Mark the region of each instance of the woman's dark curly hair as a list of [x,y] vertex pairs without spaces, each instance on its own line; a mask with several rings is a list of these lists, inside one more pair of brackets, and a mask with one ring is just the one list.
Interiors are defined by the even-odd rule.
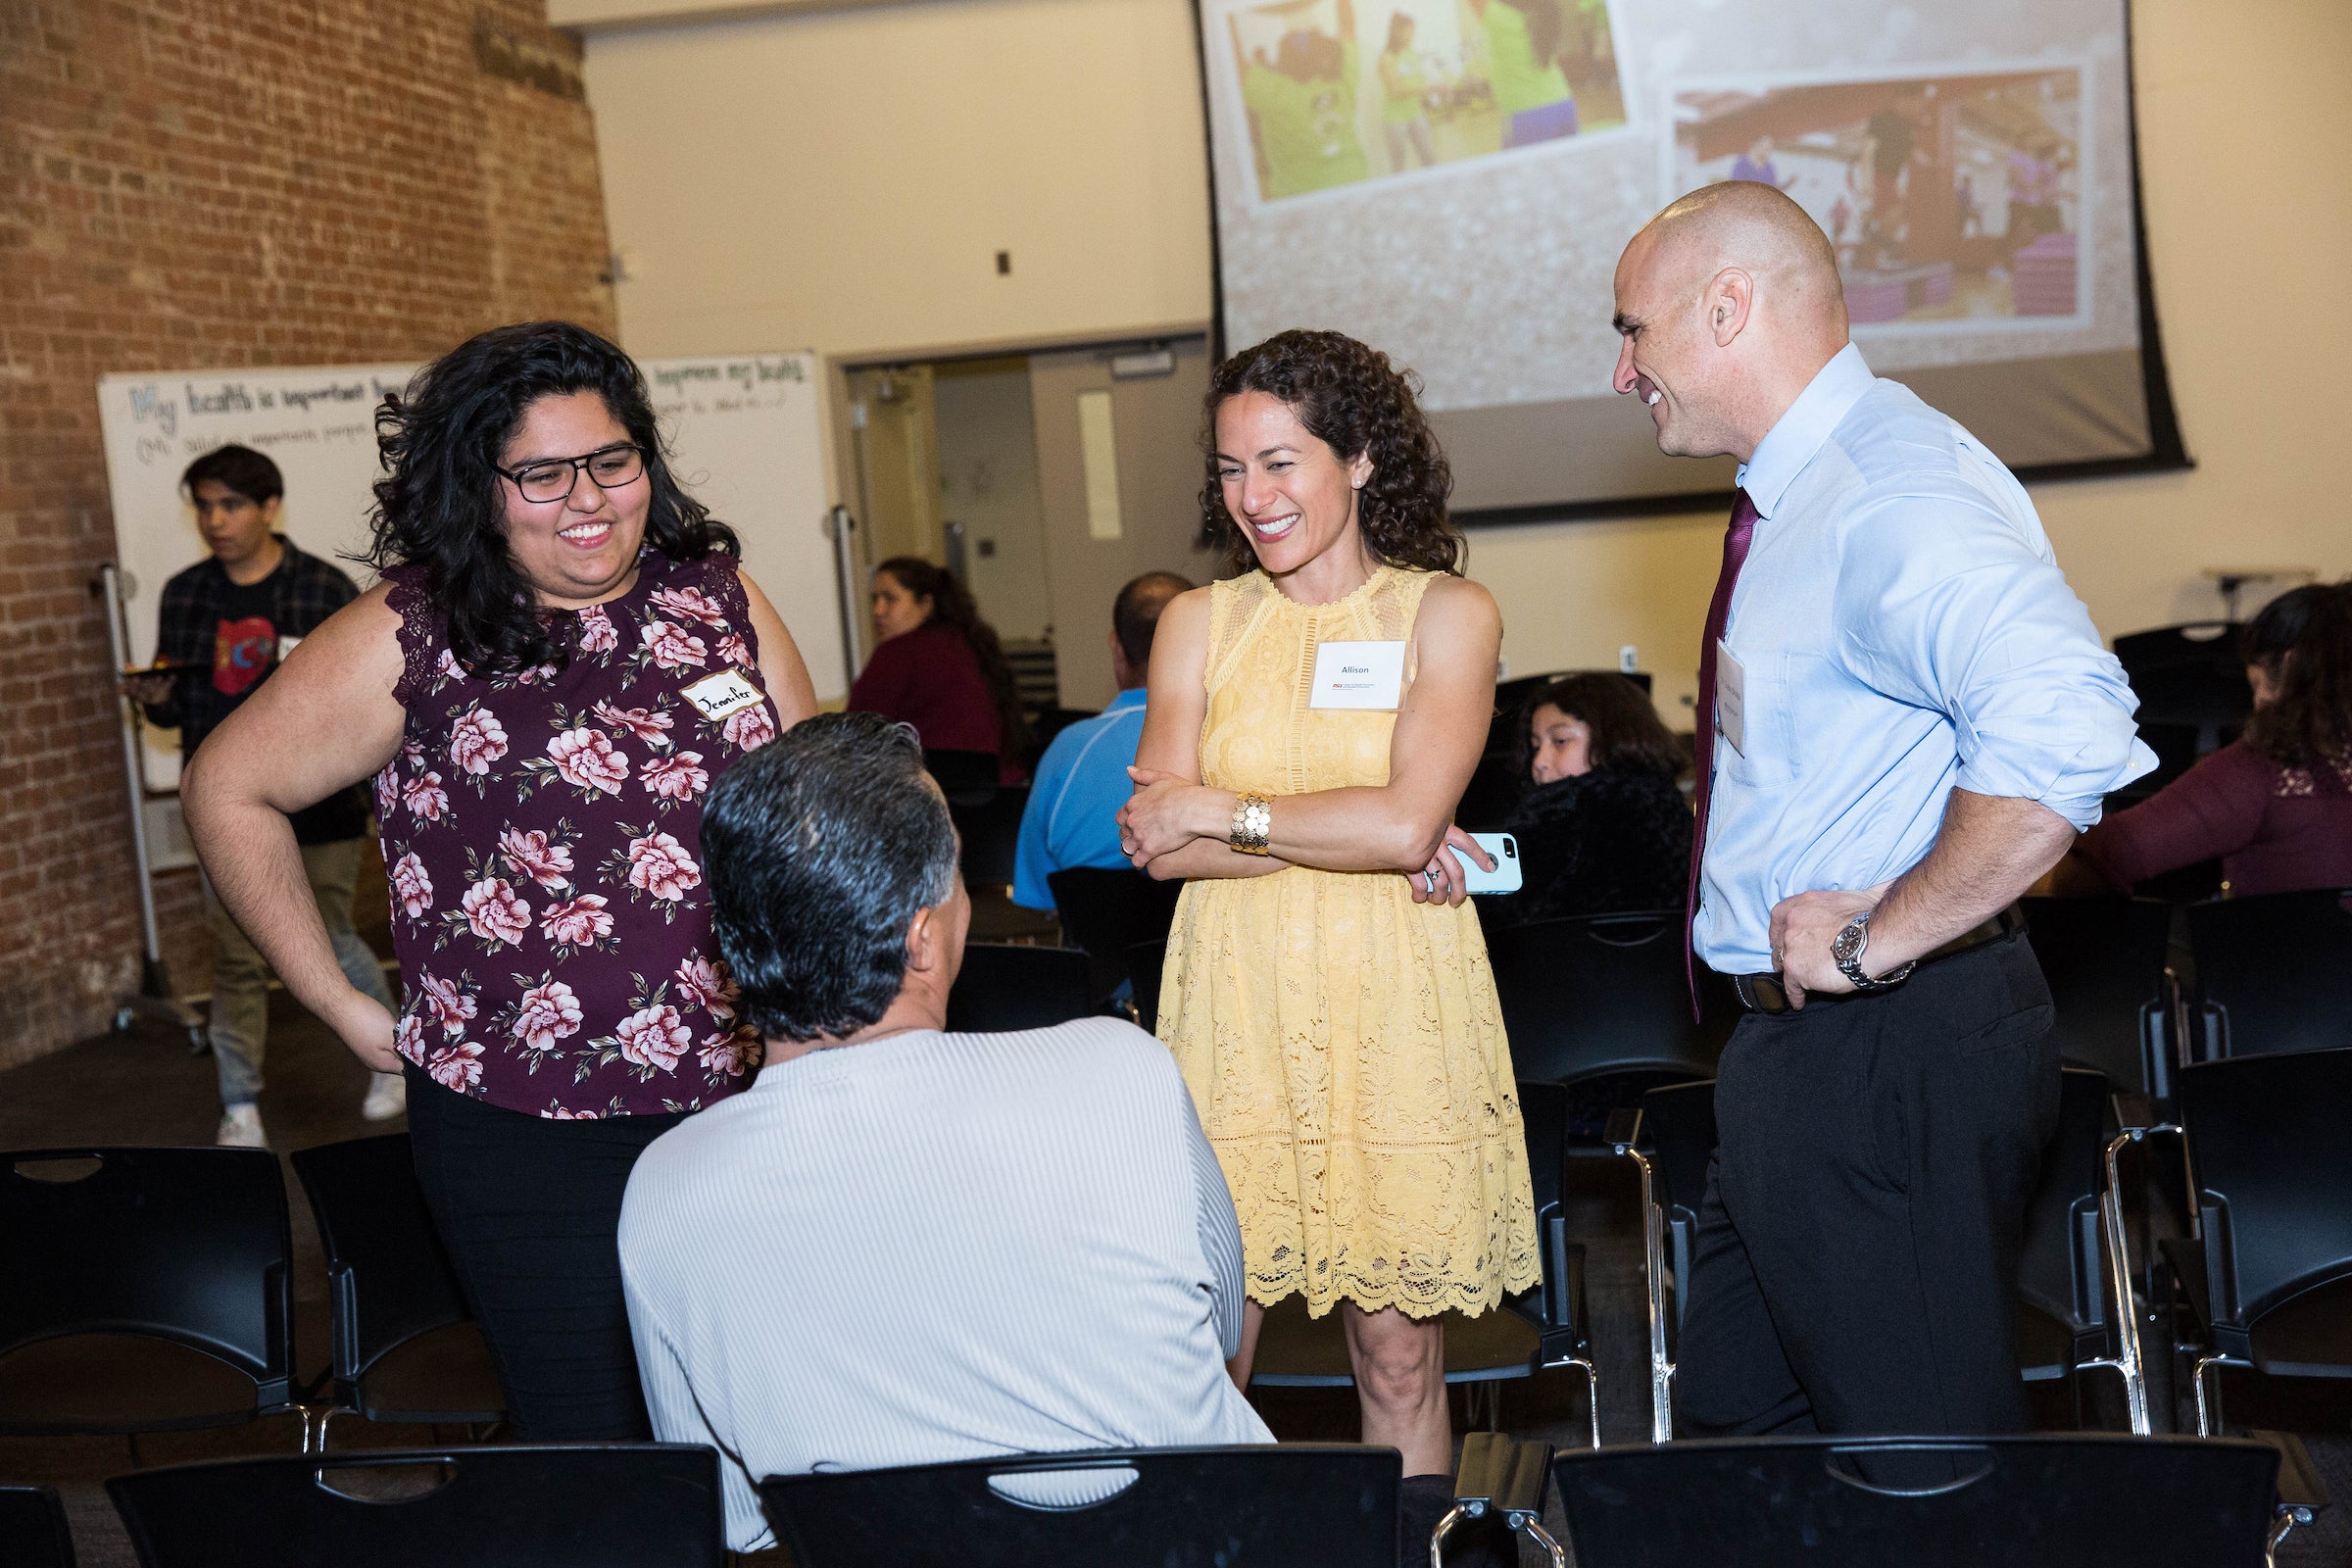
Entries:
[[2277,597],[2245,627],[2240,644],[2243,662],[2267,669],[2277,690],[2272,702],[2250,713],[2241,734],[2248,746],[2281,766],[2311,768],[2323,773],[2352,761],[2352,582],[2300,586]]
[[875,574],[888,573],[908,594],[931,603],[930,618],[955,628],[970,649],[992,696],[997,714],[1001,756],[1007,759],[1025,759],[1035,737],[1016,680],[995,629],[982,617],[970,593],[953,572],[917,558],[896,556],[877,564]]
[[1374,469],[1357,496],[1358,517],[1364,541],[1377,560],[1394,566],[1460,574],[1467,545],[1447,513],[1450,467],[1418,404],[1419,377],[1392,366],[1386,355],[1337,331],[1291,330],[1276,335],[1224,361],[1214,370],[1205,400],[1202,444],[1206,472],[1200,497],[1203,546],[1222,549],[1227,575],[1248,571],[1256,562],[1243,526],[1225,510],[1214,423],[1222,403],[1247,391],[1262,392],[1287,404],[1306,428],[1345,462],[1369,454]]
[[478,334],[417,372],[403,393],[385,397],[374,417],[383,478],[375,482],[368,564],[380,571],[398,564],[423,564],[429,602],[446,610],[451,650],[476,675],[501,675],[568,661],[568,646],[561,616],[540,609],[509,547],[500,467],[503,451],[538,398],[595,391],[643,455],[650,498],[646,541],[678,562],[700,559],[714,550],[740,554],[736,534],[679,487],[669,468],[646,385],[637,365],[614,344],[576,323],[545,321],[503,326]]

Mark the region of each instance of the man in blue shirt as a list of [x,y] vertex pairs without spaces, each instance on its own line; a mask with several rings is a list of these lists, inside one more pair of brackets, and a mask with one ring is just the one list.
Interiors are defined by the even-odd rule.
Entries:
[[1017,840],[1012,902],[1034,909],[1051,909],[1055,906],[1048,878],[1053,871],[1082,866],[1129,869],[1132,863],[1120,849],[1115,813],[1134,792],[1127,770],[1134,763],[1143,725],[1150,654],[1158,617],[1168,601],[1196,586],[1181,575],[1164,571],[1148,573],[1125,584],[1114,601],[1110,653],[1119,692],[1102,714],[1065,727],[1049,745],[1036,771]]
[[1848,338],[1840,283],[1829,240],[1794,202],[1764,184],[1732,181],[1682,198],[1635,237],[1617,268],[1618,391],[1642,398],[1666,454],[1739,457],[1740,489],[1702,650],[1691,933],[1697,956],[1732,978],[1745,1011],[1718,1065],[1718,1148],[1701,1213],[1676,1382],[1689,1425],[1705,1431],[1968,1434],[2022,1430],[2028,1421],[2011,1337],[2024,1211],[2055,1115],[2060,1082],[2049,1000],[2013,902],[2099,816],[2102,797],[2154,764],[2134,736],[2132,694],[2059,569],[2026,491],[1975,437],[1895,382],[1875,378]]

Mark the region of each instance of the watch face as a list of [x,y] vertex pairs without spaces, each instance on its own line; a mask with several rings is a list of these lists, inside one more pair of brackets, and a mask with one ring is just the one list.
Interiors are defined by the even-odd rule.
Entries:
[[1840,930],[1834,940],[1832,952],[1834,959],[1841,964],[1852,960],[1858,956],[1863,948],[1865,928],[1857,924],[1849,924]]

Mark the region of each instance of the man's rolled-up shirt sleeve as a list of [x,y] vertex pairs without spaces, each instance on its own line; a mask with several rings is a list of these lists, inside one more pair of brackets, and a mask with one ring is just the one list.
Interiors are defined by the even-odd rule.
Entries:
[[1953,725],[1958,759],[1957,787],[1979,795],[2035,801],[2082,830],[2099,820],[2103,796],[2155,767],[2156,759],[2136,737],[2134,695],[2059,567],[1997,513],[1957,499],[1904,498],[1886,502],[1860,518],[1845,556],[1837,596],[1841,655],[1862,681],[1898,701],[1940,711]]

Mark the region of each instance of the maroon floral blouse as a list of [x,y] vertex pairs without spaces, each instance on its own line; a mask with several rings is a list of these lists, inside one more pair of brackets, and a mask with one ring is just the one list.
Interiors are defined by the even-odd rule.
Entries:
[[[404,746],[374,783],[404,996],[397,1049],[443,1086],[509,1109],[566,1119],[699,1109],[745,1087],[759,1057],[758,1035],[735,1019],[735,990],[713,949],[709,898],[699,859],[701,812],[710,788],[734,760],[775,737],[777,716],[759,677],[757,645],[734,559],[721,553],[681,564],[649,547],[632,587],[616,600],[564,616],[573,655],[567,666],[483,680],[460,667],[416,565],[387,571],[406,665],[395,695],[407,711]],[[734,710],[707,718],[702,708],[725,706],[712,676],[738,675]]]

